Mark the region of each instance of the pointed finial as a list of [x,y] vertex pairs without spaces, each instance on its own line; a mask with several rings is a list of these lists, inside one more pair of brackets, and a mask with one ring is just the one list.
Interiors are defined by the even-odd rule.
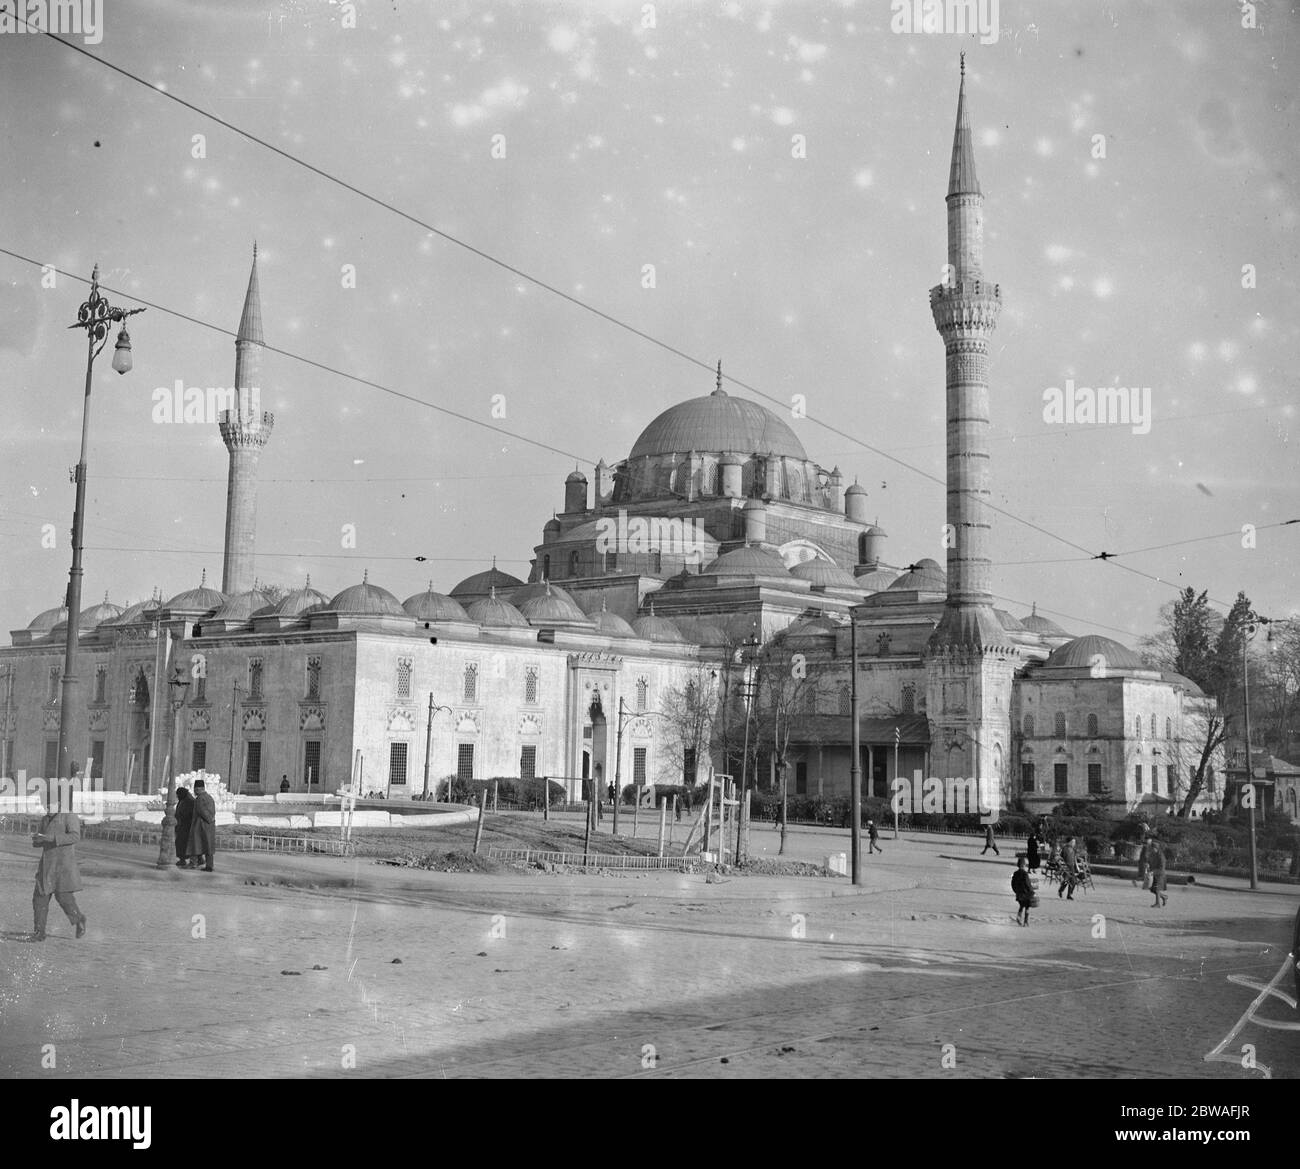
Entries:
[[551,590],[551,585],[548,579],[545,583],[545,594],[548,598],[552,595]]
[[603,614],[607,612],[607,607],[606,596],[602,591],[601,600],[602,606],[601,610]]
[[310,589],[310,574],[307,574],[305,580],[304,592],[306,589]]
[[428,581],[427,590],[429,593],[433,593],[432,585],[432,581],[431,579]]
[[963,50],[960,54],[960,72],[963,79],[965,75],[965,53]]
[[490,600],[494,602],[496,601],[496,589],[495,585],[490,585]]
[[1034,602],[1031,607],[1031,616],[1036,616],[1036,602]]
[[199,587],[204,587],[206,583],[206,568],[203,568],[201,575],[201,586]]
[[368,584],[368,568],[363,570],[363,584]]
[[653,599],[650,599],[649,604],[649,614],[651,617],[655,617],[654,608],[654,604]]
[[109,594],[108,590],[106,590],[104,596],[104,604],[108,604]]
[[492,568],[494,572],[496,569],[496,559],[495,554],[492,559]]
[[720,358],[717,363],[716,380],[716,389],[721,390],[722,386],[722,362]]
[[[258,252],[258,244],[255,238],[253,245],[253,259],[255,263],[257,258]],[[963,59],[964,61],[964,54]]]
[[725,396],[726,392],[722,387],[722,362],[719,358],[717,365],[715,381],[715,389],[712,396]]

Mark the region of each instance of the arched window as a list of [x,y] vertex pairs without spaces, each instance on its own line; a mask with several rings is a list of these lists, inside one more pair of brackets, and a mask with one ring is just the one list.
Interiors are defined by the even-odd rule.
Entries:
[[529,705],[535,705],[538,701],[538,671],[536,667],[530,667],[525,670],[524,702]]
[[548,554],[543,556],[543,580],[550,580],[550,556]]
[[1153,712],[1150,716],[1150,736],[1153,740],[1156,736],[1157,725],[1156,716]]
[[1098,736],[1099,730],[1098,719],[1095,714],[1089,714],[1087,720],[1087,733],[1089,737],[1094,738]]
[[1054,717],[1054,733],[1057,738],[1065,738],[1067,733],[1066,717],[1063,712],[1057,712]]
[[1035,726],[1033,714],[1025,714],[1023,721],[1023,732],[1025,737],[1030,738],[1034,737],[1035,733]]
[[409,658],[398,659],[396,673],[396,697],[400,700],[411,699],[412,684],[413,660]]
[[1170,718],[1166,718],[1165,723],[1165,739],[1172,739],[1172,721]]
[[842,716],[852,716],[852,696],[850,687],[845,686],[840,689],[839,696],[839,714]]
[[858,562],[862,564],[867,562],[868,537],[866,533],[861,533],[858,539]]
[[902,687],[901,702],[902,714],[907,715],[911,715],[915,714],[915,686],[911,684],[907,684]]
[[463,701],[467,703],[477,703],[477,665],[469,662],[465,667],[463,678]]
[[579,564],[579,554],[576,549],[569,554],[569,569],[568,576],[573,577],[578,576]]
[[644,678],[639,678],[636,683],[635,692],[636,709],[638,713],[644,713],[648,708],[648,681]]

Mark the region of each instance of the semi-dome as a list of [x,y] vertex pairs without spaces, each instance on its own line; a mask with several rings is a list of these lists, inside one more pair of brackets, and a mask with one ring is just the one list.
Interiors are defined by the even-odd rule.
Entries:
[[1022,620],[1022,626],[1027,630],[1041,636],[1056,637],[1070,637],[1068,633],[1056,623],[1047,618],[1039,616],[1036,611],[1036,602],[1032,607],[1031,615]]
[[403,603],[404,610],[418,621],[425,622],[450,621],[468,621],[469,617],[464,608],[453,597],[433,591],[431,581],[427,589],[408,598]]
[[351,616],[377,616],[381,615],[408,616],[401,604],[393,594],[379,586],[369,584],[367,571],[361,583],[346,588],[328,602],[328,610]]
[[638,617],[631,625],[636,636],[653,642],[672,644],[684,644],[686,639],[674,622],[666,618],[655,616],[652,605],[649,613]]
[[508,591],[522,586],[525,582],[496,568],[494,563],[492,568],[475,574],[463,580],[451,589],[450,596],[457,599],[464,598],[487,597],[493,588]]
[[923,559],[915,564],[911,569],[893,581],[888,587],[895,591],[909,590],[933,592],[947,592],[946,575],[937,562],[931,559]]
[[567,595],[562,595],[547,582],[544,593],[529,598],[519,606],[519,611],[528,622],[535,625],[579,623],[585,625],[590,624],[590,620],[586,615]]
[[529,623],[517,608],[508,602],[497,597],[495,588],[491,588],[488,597],[477,600],[470,604],[466,611],[470,620],[484,627],[499,628],[528,628]]
[[213,620],[220,621],[243,622],[249,620],[255,612],[271,607],[271,599],[265,592],[255,588],[229,597],[213,616]]
[[34,633],[43,633],[51,631],[57,625],[66,626],[67,611],[66,606],[60,605],[41,612],[27,626],[28,631]]
[[1099,656],[1107,670],[1118,669],[1140,669],[1147,668],[1138,654],[1112,639],[1097,635],[1085,635],[1074,639],[1056,648],[1048,657],[1044,664],[1048,667],[1092,668]]
[[286,617],[299,616],[314,608],[328,605],[330,598],[325,594],[309,586],[311,577],[307,576],[304,587],[287,594],[277,603],[272,606],[272,610],[276,615]]
[[206,571],[203,571],[200,586],[178,594],[166,602],[165,608],[175,611],[210,613],[225,604],[226,596],[219,591],[206,586]]
[[731,396],[718,388],[714,393],[677,404],[657,416],[642,433],[631,450],[630,459],[656,455],[685,454],[692,451],[773,454],[804,461],[808,458],[803,445],[788,425],[774,412],[757,403]]
[[791,575],[780,556],[774,552],[752,545],[747,545],[728,552],[711,562],[705,570],[706,574],[724,576],[754,576],[787,577]]
[[819,558],[815,558],[796,565],[789,570],[791,576],[808,581],[814,586],[853,590],[860,592],[866,587],[850,573],[833,562]]

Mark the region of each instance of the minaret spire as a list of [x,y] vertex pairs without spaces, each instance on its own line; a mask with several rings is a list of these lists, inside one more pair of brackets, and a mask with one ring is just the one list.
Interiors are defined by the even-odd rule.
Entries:
[[965,65],[963,52],[961,67],[961,77],[951,162],[948,195],[981,194],[976,172],[971,131],[966,103],[965,88]]
[[219,419],[220,432],[230,455],[222,591],[231,594],[247,591],[254,580],[257,500],[257,472],[261,450],[268,439],[274,424],[274,415],[261,409],[261,360],[264,347],[257,259],[257,245],[255,241],[251,270],[237,333],[233,408],[223,411]]

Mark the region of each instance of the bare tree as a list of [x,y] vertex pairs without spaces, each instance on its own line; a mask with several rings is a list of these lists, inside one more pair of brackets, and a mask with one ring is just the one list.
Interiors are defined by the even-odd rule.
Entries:
[[693,760],[696,766],[708,751],[712,740],[714,723],[718,713],[717,672],[707,667],[700,667],[679,687],[671,688],[661,695],[659,712],[665,742],[669,750],[680,760],[683,777],[689,772],[688,764]]

